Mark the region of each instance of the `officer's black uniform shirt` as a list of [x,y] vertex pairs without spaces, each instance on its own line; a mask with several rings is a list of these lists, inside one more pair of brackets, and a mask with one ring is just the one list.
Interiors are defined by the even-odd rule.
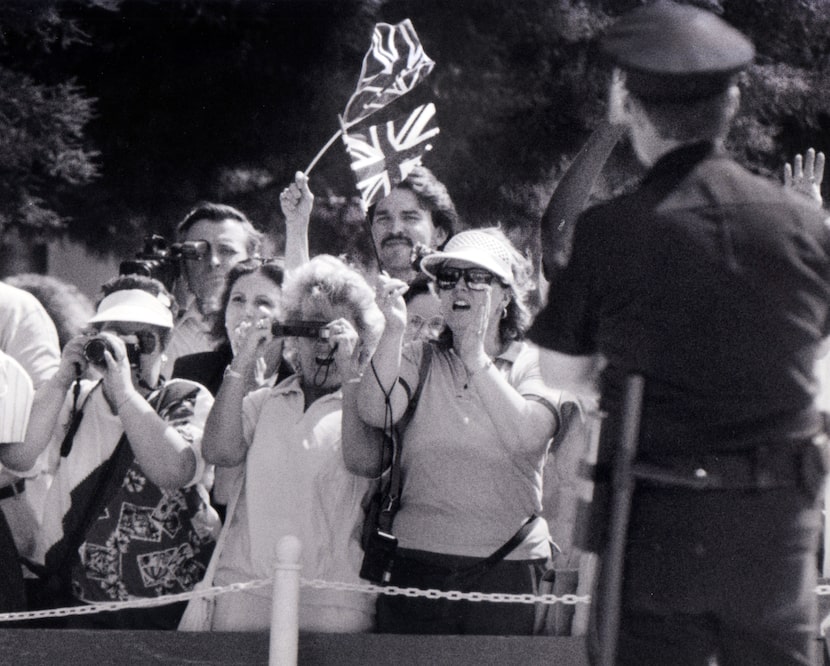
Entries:
[[646,384],[639,450],[673,452],[734,449],[761,443],[784,442],[815,434],[819,418],[813,407],[814,386],[813,367],[819,341],[830,332],[830,235],[823,215],[777,184],[753,175],[708,144],[696,144],[673,151],[654,165],[638,190],[584,212],[577,224],[571,261],[550,292],[549,301],[529,333],[538,344],[572,356],[601,353],[610,361],[602,377],[602,407],[612,413],[617,409],[623,377],[632,371],[644,375]]

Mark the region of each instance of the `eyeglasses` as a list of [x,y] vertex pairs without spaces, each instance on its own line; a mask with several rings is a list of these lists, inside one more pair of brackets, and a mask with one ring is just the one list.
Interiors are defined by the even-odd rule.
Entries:
[[428,333],[431,338],[436,339],[439,337],[444,327],[444,319],[439,315],[427,319],[416,314],[409,315],[407,326],[409,332],[412,337],[416,336],[426,327]]
[[473,267],[467,268],[443,267],[436,274],[436,282],[438,289],[445,290],[453,289],[460,279],[463,276],[468,287],[473,290],[482,290],[496,279],[495,275],[485,269]]

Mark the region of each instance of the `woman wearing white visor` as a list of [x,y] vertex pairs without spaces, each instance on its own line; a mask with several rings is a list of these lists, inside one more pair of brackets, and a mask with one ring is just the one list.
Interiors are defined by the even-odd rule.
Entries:
[[[404,282],[380,275],[377,300],[387,323],[371,364],[360,383],[357,407],[362,421],[375,428],[396,425],[400,444],[400,505],[391,527],[398,545],[389,583],[394,586],[497,593],[533,593],[550,557],[548,525],[541,517],[542,473],[547,448],[559,422],[560,393],[547,387],[540,376],[538,351],[521,341],[530,317],[525,302],[529,271],[528,263],[498,228],[467,230],[454,236],[443,249],[421,259],[421,270],[433,280],[446,327],[437,340],[403,345],[408,313],[402,294],[408,287]],[[377,607],[378,631],[389,633],[531,634],[535,623],[532,605],[439,601],[422,597],[380,596]],[[343,451],[349,471],[373,477],[384,471],[376,442],[367,437],[344,438]]]
[[[185,380],[162,381],[159,373],[173,324],[173,303],[170,295],[157,280],[131,275],[114,278],[102,286],[104,296],[90,322],[91,332],[74,338],[64,348],[58,373],[36,393],[25,442],[0,450],[1,462],[14,470],[26,470],[45,448],[56,465],[55,478],[46,498],[43,521],[36,545],[33,569],[42,577],[33,606],[51,606],[152,597],[189,590],[201,579],[218,531],[218,517],[208,503],[205,487],[206,467],[200,451],[204,423],[213,401],[209,392],[199,384]],[[184,604],[74,616],[69,627],[175,628]]]

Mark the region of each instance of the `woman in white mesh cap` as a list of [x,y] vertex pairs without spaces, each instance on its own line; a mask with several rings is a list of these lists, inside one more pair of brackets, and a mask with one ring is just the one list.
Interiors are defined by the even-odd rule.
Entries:
[[[407,322],[404,282],[381,275],[376,297],[386,319],[385,332],[359,387],[358,410],[363,422],[378,428],[395,422],[400,433],[402,489],[392,531],[399,542],[388,582],[395,586],[507,593],[533,593],[550,556],[548,525],[540,516],[544,458],[559,421],[559,395],[543,384],[536,349],[521,341],[530,317],[524,304],[530,265],[498,228],[468,230],[453,237],[442,250],[422,259],[421,268],[433,281],[447,326],[439,341],[402,344]],[[438,600],[381,595],[377,608],[378,631],[394,633],[532,634],[533,605]],[[344,426],[344,455],[350,471],[369,476],[379,475],[383,464],[376,445],[366,438],[347,438]],[[415,408],[401,421],[411,401]]]

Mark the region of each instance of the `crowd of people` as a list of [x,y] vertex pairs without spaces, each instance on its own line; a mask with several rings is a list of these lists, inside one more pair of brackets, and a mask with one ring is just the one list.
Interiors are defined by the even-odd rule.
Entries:
[[[448,191],[427,168],[419,167],[368,212],[383,273],[327,255],[308,257],[307,231],[314,197],[302,172],[280,196],[287,235],[284,257],[261,257],[261,235],[243,213],[227,205],[207,203],[195,207],[177,228],[183,256],[178,287],[128,269],[102,286],[99,303],[88,307],[83,324],[62,322],[60,342],[46,309],[55,305],[14,288],[9,304],[26,303],[38,335],[8,315],[31,349],[4,348],[29,363],[28,373],[38,381],[27,393],[28,427],[5,435],[0,451],[4,474],[20,489],[13,496],[32,510],[28,521],[12,520],[3,560],[15,574],[2,601],[4,610],[38,609],[160,596],[208,585],[227,585],[271,576],[278,539],[290,533],[301,538],[304,577],[359,583],[367,546],[360,534],[374,527],[366,510],[387,479],[393,428],[403,444],[401,502],[394,530],[399,541],[392,583],[449,586],[440,576],[467,570],[499,549],[518,529],[522,535],[486,572],[465,583],[469,589],[532,593],[551,560],[550,534],[542,514],[542,482],[546,457],[560,423],[563,395],[541,379],[537,349],[522,340],[532,318],[527,305],[533,267],[498,227],[463,231]],[[365,593],[304,589],[300,605],[303,630],[341,631],[533,633],[534,609],[526,604],[500,618],[482,604],[445,606],[419,620],[419,604],[399,607]],[[268,587],[221,595],[209,603],[203,630],[264,630],[270,625],[271,591]],[[71,617],[48,626],[174,629],[182,620],[185,603]]]
[[[431,171],[420,165],[367,212],[379,266],[357,266],[330,255],[309,256],[307,235],[314,199],[307,177],[299,172],[279,197],[287,231],[284,257],[262,258],[262,235],[241,211],[221,203],[197,205],[177,227],[182,253],[178,290],[152,275],[122,274],[104,283],[96,306],[74,297],[70,317],[24,290],[39,280],[0,282],[0,370],[4,379],[0,451],[0,610],[10,611],[144,598],[271,577],[281,536],[299,536],[304,578],[346,583],[372,582],[424,589],[533,594],[561,554],[550,536],[572,521],[573,507],[551,505],[549,461],[574,456],[563,444],[598,406],[608,415],[599,454],[619,435],[627,376],[645,376],[640,463],[641,489],[635,494],[623,592],[621,656],[641,664],[661,636],[682,637],[676,659],[704,653],[697,637],[755,631],[740,623],[765,621],[789,606],[785,627],[765,628],[780,663],[803,663],[805,627],[816,625],[803,594],[815,577],[816,500],[823,471],[808,455],[819,433],[812,371],[820,341],[830,330],[830,239],[820,224],[824,155],[811,150],[785,171],[789,191],[741,172],[721,150],[736,105],[734,77],[752,59],[751,45],[720,21],[657,4],[610,31],[604,46],[616,66],[611,87],[611,123],[626,128],[640,161],[652,169],[639,190],[581,215],[567,263],[556,273],[544,311],[532,308],[535,269],[501,228],[462,224],[447,190]],[[399,596],[303,587],[299,628],[312,631],[531,635],[539,630],[538,606]],[[711,565],[700,545],[716,550],[725,570],[706,580],[746,596],[747,577],[734,573],[739,552],[755,558],[759,538],[726,539],[723,516],[781,527],[773,562],[798,582],[779,585],[771,602],[728,611],[684,590],[684,553]],[[270,626],[271,587],[259,587],[201,601],[70,617],[59,626],[259,631]],[[675,87],[676,72],[651,71],[639,54],[711,38],[728,45]],[[652,23],[681,31],[670,45],[648,42]],[[586,170],[575,185],[583,209],[597,173]],[[739,206],[747,190],[769,203],[762,213]],[[733,636],[730,650],[747,648]]]

